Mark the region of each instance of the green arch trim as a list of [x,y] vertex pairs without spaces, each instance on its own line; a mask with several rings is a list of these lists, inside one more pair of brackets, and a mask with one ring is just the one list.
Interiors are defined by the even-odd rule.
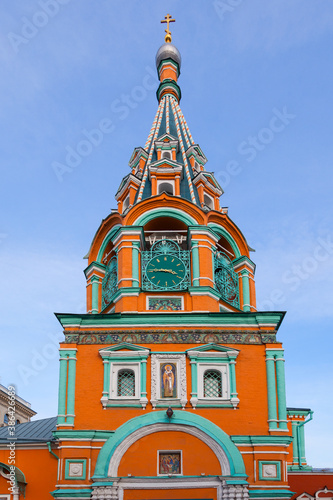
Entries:
[[116,224],[116,225],[112,227],[105,237],[102,243],[98,253],[96,261],[100,263],[101,263],[102,258],[106,247],[108,243],[111,238],[120,227],[124,227],[120,225],[122,224]]
[[211,437],[224,451],[229,461],[231,476],[246,476],[245,465],[241,454],[235,444],[231,441],[229,436],[216,425],[205,418],[198,415],[180,410],[175,410],[171,419],[168,418],[165,411],[160,411],[150,412],[144,415],[131,419],[117,429],[113,435],[108,439],[99,453],[93,478],[93,480],[108,477],[108,470],[111,459],[117,447],[121,444],[124,439],[137,430],[144,427],[159,423],[170,423],[195,427]]
[[[16,466],[14,466],[15,468],[15,474],[16,482],[19,483],[27,484],[26,481],[24,473]],[[0,461],[0,466],[9,472],[11,471],[10,467],[8,464],[2,463]]]
[[208,227],[210,227],[217,233],[224,237],[228,242],[231,246],[235,254],[236,258],[240,257],[242,255],[235,241],[227,230],[223,227],[215,223],[208,223]]
[[156,218],[163,217],[172,217],[179,220],[188,225],[197,225],[197,221],[192,217],[187,214],[181,210],[174,208],[156,208],[150,210],[146,212],[137,219],[135,221],[133,225],[141,225],[143,226],[152,220]]

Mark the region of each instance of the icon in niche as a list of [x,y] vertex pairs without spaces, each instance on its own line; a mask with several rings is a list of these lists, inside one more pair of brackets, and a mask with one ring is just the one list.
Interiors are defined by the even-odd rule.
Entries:
[[181,461],[180,452],[160,452],[159,457],[159,474],[181,474],[181,466],[180,468]]

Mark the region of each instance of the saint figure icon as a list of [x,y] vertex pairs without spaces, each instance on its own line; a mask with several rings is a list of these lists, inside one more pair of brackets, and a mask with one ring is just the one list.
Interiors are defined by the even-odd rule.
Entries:
[[163,397],[173,397],[174,377],[174,375],[172,367],[170,364],[166,364],[164,368],[163,379],[163,389],[164,389],[163,393]]

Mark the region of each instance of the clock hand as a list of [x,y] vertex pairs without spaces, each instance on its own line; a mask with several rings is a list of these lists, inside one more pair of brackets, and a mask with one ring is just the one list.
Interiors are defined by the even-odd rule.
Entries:
[[161,268],[161,269],[154,268],[154,269],[148,271],[151,272],[166,272],[172,274],[177,274],[177,272],[169,269],[165,269]]

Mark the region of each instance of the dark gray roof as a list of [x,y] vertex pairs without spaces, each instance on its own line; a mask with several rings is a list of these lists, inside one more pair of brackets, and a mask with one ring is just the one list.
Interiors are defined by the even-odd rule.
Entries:
[[9,429],[7,426],[0,428],[0,444],[8,443],[9,441],[14,440],[18,443],[29,443],[46,442],[54,440],[53,436],[52,431],[56,430],[57,416],[49,418],[23,423],[15,425],[15,434],[10,436]]

